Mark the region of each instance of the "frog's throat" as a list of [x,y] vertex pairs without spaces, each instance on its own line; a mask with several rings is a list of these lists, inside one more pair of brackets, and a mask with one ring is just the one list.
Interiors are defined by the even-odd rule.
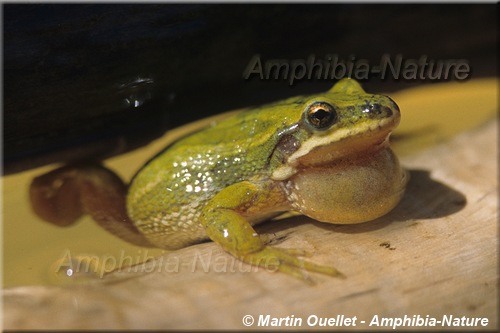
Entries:
[[376,145],[378,141],[382,143],[380,147],[388,145],[388,138],[391,132],[399,123],[399,118],[391,117],[367,124],[367,123],[350,128],[345,128],[339,129],[330,135],[314,135],[302,144],[299,149],[288,158],[287,162],[274,171],[271,178],[275,180],[284,180],[289,178],[297,172],[300,158],[308,154],[318,147],[325,147],[336,143],[345,140],[346,142],[350,139],[358,138],[364,136],[368,137],[366,140]]

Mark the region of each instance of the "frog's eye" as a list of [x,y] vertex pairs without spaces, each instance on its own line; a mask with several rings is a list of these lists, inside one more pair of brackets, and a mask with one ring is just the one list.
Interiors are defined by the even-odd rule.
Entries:
[[337,118],[337,114],[333,106],[327,103],[323,102],[316,102],[310,105],[309,105],[305,112],[305,117],[308,123],[314,128],[318,130],[322,130],[328,128],[336,122]]

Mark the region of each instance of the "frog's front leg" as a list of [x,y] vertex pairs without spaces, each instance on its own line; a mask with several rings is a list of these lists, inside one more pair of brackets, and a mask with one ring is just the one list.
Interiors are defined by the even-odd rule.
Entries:
[[229,186],[221,191],[208,202],[201,214],[201,223],[205,228],[208,236],[225,250],[241,260],[249,264],[287,273],[304,280],[311,281],[306,272],[316,272],[332,276],[343,277],[341,273],[334,268],[315,264],[298,258],[304,251],[280,249],[266,246],[245,217],[250,211],[264,211],[272,204],[273,198],[268,191],[259,190],[258,186],[246,181]]

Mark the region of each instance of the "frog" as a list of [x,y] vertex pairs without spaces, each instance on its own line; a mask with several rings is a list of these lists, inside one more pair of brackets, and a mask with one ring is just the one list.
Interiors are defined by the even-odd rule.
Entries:
[[366,93],[356,80],[345,77],[324,93],[297,96],[251,108],[223,119],[172,143],[145,164],[127,185],[112,171],[99,164],[66,165],[34,179],[30,187],[30,195],[33,211],[43,219],[61,226],[71,225],[83,214],[88,214],[105,229],[126,241],[141,246],[176,250],[211,239],[228,253],[245,263],[278,271],[308,281],[312,272],[345,279],[344,274],[332,266],[318,264],[305,258],[308,253],[299,249],[286,249],[274,246],[254,229],[256,225],[287,212],[294,212],[329,224],[356,224],[374,220],[390,212],[401,201],[409,176],[390,147],[389,139],[392,132],[399,124],[401,115],[398,105],[388,96]]

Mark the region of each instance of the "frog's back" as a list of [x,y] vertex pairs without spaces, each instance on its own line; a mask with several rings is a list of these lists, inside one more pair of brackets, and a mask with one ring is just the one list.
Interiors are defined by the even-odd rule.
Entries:
[[272,139],[278,127],[277,121],[283,122],[283,119],[276,120],[279,111],[259,118],[259,109],[238,114],[229,118],[214,126],[210,127],[178,141],[144,166],[133,179],[127,199],[127,206],[129,215],[139,229],[152,243],[165,248],[177,248],[202,240],[206,234],[198,223],[200,213],[206,202],[222,189],[232,184],[255,177],[268,177],[266,166],[276,144]]

